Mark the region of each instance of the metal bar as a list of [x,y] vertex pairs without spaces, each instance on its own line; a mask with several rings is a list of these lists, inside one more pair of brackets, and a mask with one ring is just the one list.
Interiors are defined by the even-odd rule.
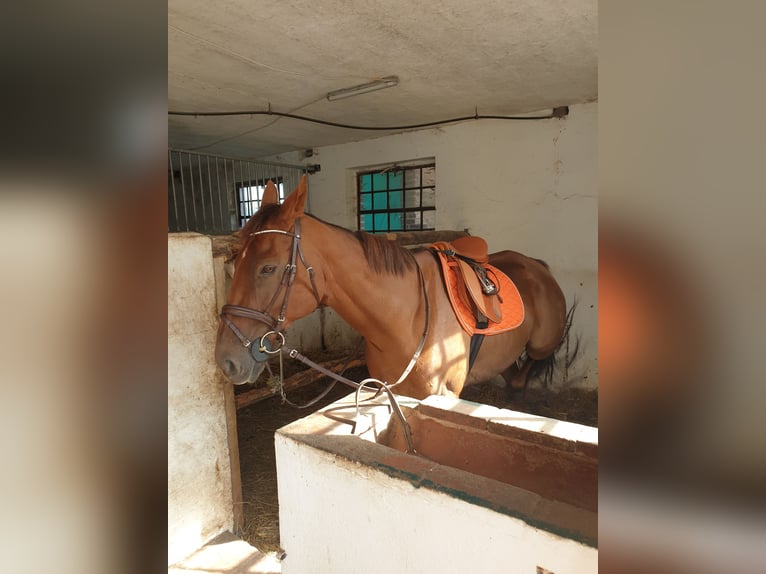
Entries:
[[250,207],[249,212],[251,217],[258,211],[258,199],[260,192],[257,179],[257,166],[253,164],[253,162],[248,161],[247,164],[249,183],[249,205]]
[[[183,171],[183,164],[181,152],[178,152],[179,167],[180,171],[181,179],[181,195],[183,199],[184,203],[184,222],[185,230],[188,231],[189,229],[189,224],[187,204],[186,189],[184,176]],[[180,230],[180,223],[179,225],[179,232]]]
[[[247,161],[248,185],[248,214],[251,218],[255,211],[254,207],[252,195],[253,195],[253,191],[252,166],[252,162]],[[258,191],[259,190],[255,190],[257,198]]]
[[423,228],[423,213],[422,209],[423,205],[423,175],[422,173],[423,169],[422,166],[419,170],[420,188],[419,187],[420,197],[419,205],[420,209],[420,224],[419,229],[422,230]]
[[[169,199],[173,204],[169,219],[175,218],[174,231],[236,231],[261,205],[266,179],[272,179],[278,187],[280,199],[297,187],[301,175],[307,172],[305,166],[278,162],[265,162],[168,148],[168,158],[171,178]],[[207,169],[208,194],[204,193],[205,179],[202,169]],[[179,185],[176,185],[174,174],[176,165],[180,170]],[[194,174],[195,156],[199,175]],[[231,196],[231,183],[234,188],[234,202]],[[211,220],[207,221],[208,201]],[[219,211],[219,217],[215,216],[216,204]],[[229,181],[229,167],[233,180]],[[197,194],[201,203],[197,207]],[[217,173],[213,178],[213,167]],[[242,187],[242,198],[238,195]],[[189,210],[189,201],[193,204]],[[188,158],[185,165],[184,156]],[[188,168],[189,173],[183,173]]]
[[173,205],[175,221],[175,229],[171,230],[169,227],[169,231],[179,231],[180,229],[179,221],[178,216],[177,199],[175,187],[175,180],[172,157],[172,153],[169,149],[168,154],[169,168],[171,179],[171,186],[173,201]]
[[198,171],[200,187],[199,190],[201,200],[202,218],[202,227],[198,227],[195,231],[205,231],[207,223],[206,218],[205,200],[204,193],[204,186],[201,161],[202,157],[200,154],[197,154],[198,164]]
[[[242,161],[252,161],[267,166],[279,166],[283,167],[304,170],[305,166],[298,164],[293,164],[278,162],[263,161],[255,160],[252,158],[244,158],[227,156],[198,152],[193,152],[197,155],[211,156],[211,158],[216,157],[222,159]],[[187,150],[181,150],[174,148],[169,148],[173,151],[187,152]],[[429,166],[433,164],[426,164]]]
[[[220,228],[222,232],[226,232],[227,228],[225,224],[223,204],[222,203],[222,198],[220,182],[219,160],[216,157],[215,161],[216,173],[216,188],[218,199],[221,228]],[[225,164],[224,167],[225,170]]]
[[238,218],[239,216],[239,194],[237,181],[236,168],[236,162],[232,161],[232,180],[231,185],[234,190],[234,204],[230,208],[230,213],[232,224],[235,225],[235,229],[239,228]]
[[362,176],[359,172],[356,175],[356,187],[357,209],[357,229],[363,230],[363,220],[362,187]]
[[262,205],[266,184],[269,177],[264,170],[264,166],[259,163],[254,163],[253,166],[255,171],[256,183],[256,187],[254,199],[255,203],[255,211],[257,212]]
[[[196,230],[198,223],[196,205],[195,193],[194,184],[193,167],[191,153],[187,152],[188,161],[190,172],[189,176],[191,187],[191,195],[193,211],[194,219],[194,224],[193,229]],[[189,230],[187,225],[187,231]]]
[[[232,215],[233,211],[232,202],[232,196],[231,183],[229,180],[230,168],[228,159],[223,161],[224,171],[223,182],[225,191],[224,192],[223,198],[225,202],[226,218],[226,227],[228,233],[232,231],[236,228],[232,222]],[[233,171],[233,162],[231,162],[232,166],[231,168]]]
[[239,160],[240,170],[240,175],[241,183],[237,184],[237,190],[239,202],[239,224],[240,228],[244,226],[247,218],[245,212],[247,211],[243,208],[242,201],[242,197],[239,191],[240,186],[244,186],[244,171],[242,166],[243,160]]
[[210,167],[210,159],[208,155],[206,158],[206,164],[208,175],[208,185],[210,202],[211,214],[211,225],[209,231],[213,232],[215,231],[214,202],[213,198],[212,181],[212,175]]

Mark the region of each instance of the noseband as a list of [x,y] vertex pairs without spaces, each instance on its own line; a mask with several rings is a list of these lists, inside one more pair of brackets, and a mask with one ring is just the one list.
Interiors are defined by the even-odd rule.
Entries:
[[[274,229],[261,230],[250,233],[249,237],[271,233],[289,236],[292,240],[290,260],[284,269],[280,283],[272,298],[263,311],[235,305],[224,305],[221,310],[220,318],[232,331],[244,347],[249,349],[254,359],[258,362],[265,362],[268,354],[273,354],[279,351],[285,342],[283,327],[286,317],[286,312],[291,291],[297,271],[297,260],[299,259],[309,275],[313,292],[318,304],[322,303],[316,286],[313,267],[307,264],[301,246],[300,219],[295,219],[293,232]],[[254,341],[246,337],[229,318],[227,315],[256,320],[267,325],[271,330],[260,337],[259,344],[254,346]],[[284,289],[284,295],[280,312],[276,318],[269,314],[269,310],[276,302],[279,295]],[[277,335],[280,339],[276,347],[271,346],[266,338],[272,335]]]

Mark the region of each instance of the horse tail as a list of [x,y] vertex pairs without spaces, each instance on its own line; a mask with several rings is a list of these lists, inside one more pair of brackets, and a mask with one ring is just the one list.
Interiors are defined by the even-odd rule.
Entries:
[[575,300],[567,312],[565,323],[561,339],[558,345],[550,355],[543,359],[534,361],[530,368],[527,380],[531,378],[540,378],[545,386],[552,383],[555,371],[559,368],[563,361],[564,381],[568,378],[568,371],[578,356],[580,348],[580,335],[574,336],[574,342],[570,341],[570,330],[572,326],[575,310],[577,306],[577,301]]

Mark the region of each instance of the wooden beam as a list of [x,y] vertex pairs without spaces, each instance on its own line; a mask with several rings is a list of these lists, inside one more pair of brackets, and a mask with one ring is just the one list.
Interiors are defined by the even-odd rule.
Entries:
[[[232,382],[227,381],[220,369],[216,369],[215,380],[221,384],[223,390],[225,411],[225,417],[227,428],[227,439],[230,461],[233,513],[233,526],[236,533],[244,528],[244,518],[241,473],[236,417],[236,406]],[[225,303],[225,281],[224,258],[219,256],[213,258],[213,264],[215,283],[217,309]]]
[[[285,379],[283,386],[285,393],[315,382],[325,377],[324,373],[311,369],[306,369],[295,374]],[[260,387],[235,395],[236,408],[240,409],[265,399],[275,396],[271,389],[267,387]],[[367,364],[363,358],[359,357],[349,360],[348,358],[336,359],[320,363],[320,365],[332,371],[337,373],[344,369],[356,368]]]
[[234,247],[239,240],[238,232],[228,235],[215,235],[211,236],[213,255],[215,257],[222,256],[226,259],[230,259],[233,253]]
[[440,241],[444,241],[448,242],[460,237],[469,235],[466,231],[446,230],[436,230],[432,231],[421,231],[397,232],[385,233],[387,239],[394,241],[404,246],[423,245],[428,245]]

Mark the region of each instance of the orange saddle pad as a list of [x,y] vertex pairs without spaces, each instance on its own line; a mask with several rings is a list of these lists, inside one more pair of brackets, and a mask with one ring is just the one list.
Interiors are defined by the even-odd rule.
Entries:
[[449,243],[439,242],[430,246],[437,256],[441,266],[444,282],[452,307],[461,326],[470,335],[478,334],[489,335],[499,334],[518,327],[524,321],[524,305],[517,288],[511,279],[494,266],[484,263],[490,278],[498,286],[499,300],[499,322],[488,316],[488,326],[484,328],[477,328],[477,309],[465,301],[465,296],[461,297],[461,293],[465,293],[466,288],[463,284],[462,274],[459,268],[461,263],[465,266],[465,262],[441,252],[451,248]]

